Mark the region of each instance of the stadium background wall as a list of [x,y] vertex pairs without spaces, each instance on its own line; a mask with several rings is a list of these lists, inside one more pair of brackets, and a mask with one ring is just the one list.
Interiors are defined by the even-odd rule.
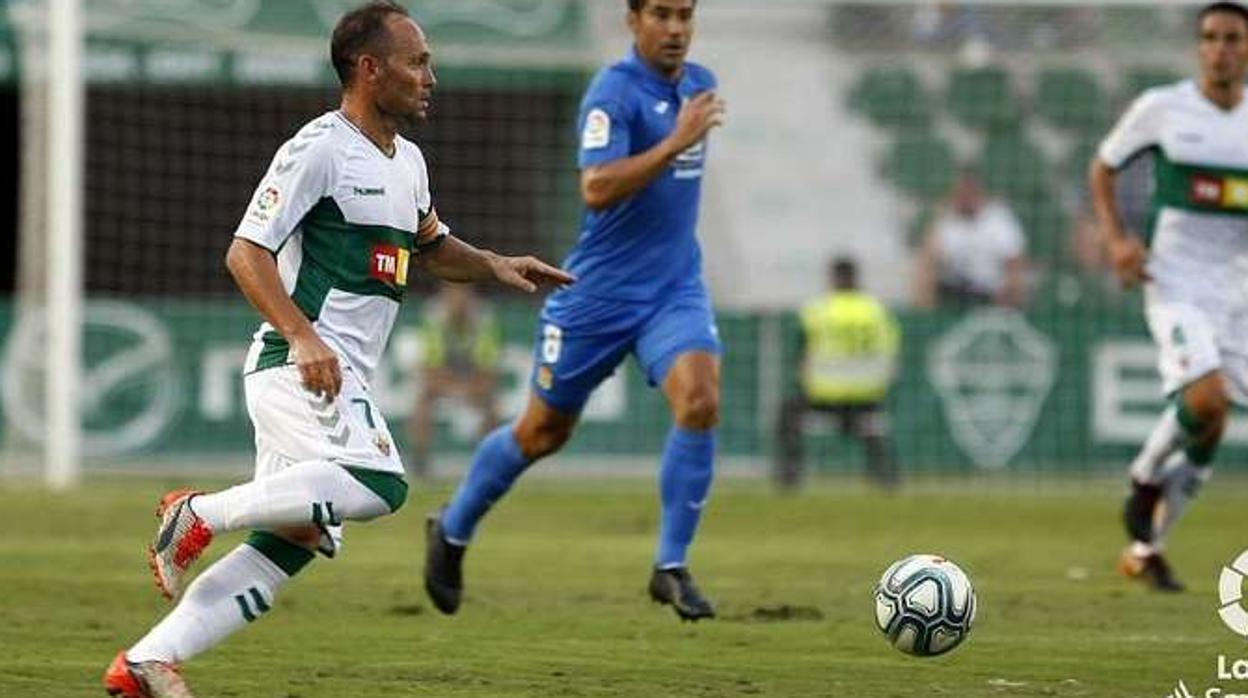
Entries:
[[[725,342],[723,452],[760,468],[770,452],[775,409],[792,385],[795,306],[821,289],[826,258],[847,251],[863,260],[865,284],[899,310],[905,332],[901,382],[891,399],[899,454],[910,469],[949,472],[979,467],[1042,473],[1119,468],[1145,433],[1161,403],[1137,296],[1117,291],[1087,253],[1087,206],[1081,171],[1107,124],[1141,88],[1191,73],[1191,4],[948,4],[720,1],[701,6],[695,58],[715,67],[730,105],[730,123],[713,138],[700,232]],[[334,104],[335,82],[325,59],[325,37],[347,0],[100,0],[87,4],[86,225],[87,373],[83,401],[91,454],[108,460],[190,458],[215,453],[240,461],[250,445],[235,370],[255,318],[238,300],[220,263],[228,237],[275,148],[303,123]],[[574,111],[587,78],[628,46],[616,0],[408,1],[437,42],[440,82],[434,120],[414,134],[428,154],[439,210],[458,232],[479,245],[560,259],[576,235]],[[40,33],[36,0],[0,0],[0,164],[28,176],[0,184],[0,281],[4,342],[0,467],[38,448],[41,366],[37,276],[17,268],[44,237],[34,210],[41,180],[25,168],[38,160]],[[976,163],[1024,224],[1031,266],[1029,302],[1023,315],[913,310],[907,303],[916,239],[940,202],[957,163]],[[570,449],[576,455],[654,456],[667,426],[664,408],[632,368],[596,402]],[[536,306],[492,291],[506,325],[510,409],[516,408]],[[397,433],[413,394],[406,372],[420,348],[400,335],[377,385]],[[851,469],[859,455],[814,423],[812,463]],[[1122,203],[1138,227],[1146,212],[1148,162],[1124,176]],[[469,447],[472,424],[453,408],[445,414],[439,448],[458,457]],[[409,330],[432,286],[418,280],[403,326]],[[1248,433],[1234,426],[1225,463],[1234,468]]]
[[[890,402],[900,458],[911,472],[948,473],[980,468],[1032,473],[1092,471],[1121,462],[1148,431],[1161,405],[1151,343],[1146,339],[1135,308],[1098,314],[1099,330],[1052,312],[1025,315],[989,310],[966,313],[905,313],[900,317],[905,338],[900,380]],[[243,463],[251,446],[250,430],[240,398],[242,359],[256,317],[249,307],[233,301],[147,300],[93,300],[87,332],[86,418],[88,451],[104,463],[135,457],[189,459],[199,456],[235,456]],[[726,346],[722,454],[760,464],[770,455],[775,407],[788,388],[795,363],[796,329],[793,315],[724,310],[718,320]],[[576,456],[648,456],[660,449],[668,418],[659,397],[630,362],[595,398],[568,452]],[[34,325],[15,331],[8,307],[0,315],[0,328],[9,336],[0,401],[11,440],[38,433],[37,374],[25,364],[39,354],[39,329]],[[376,397],[401,445],[405,442],[402,426],[416,392],[420,339],[414,330],[420,307],[407,309],[375,382]],[[521,405],[529,369],[534,307],[526,302],[505,302],[499,310],[505,338],[503,406],[511,414]],[[471,449],[476,425],[472,414],[450,402],[442,408],[437,452],[457,462]],[[815,469],[853,472],[862,456],[816,422],[807,430]],[[1248,432],[1238,428],[1229,438],[1227,468],[1248,453]],[[786,357],[779,367],[759,359],[774,353]]]

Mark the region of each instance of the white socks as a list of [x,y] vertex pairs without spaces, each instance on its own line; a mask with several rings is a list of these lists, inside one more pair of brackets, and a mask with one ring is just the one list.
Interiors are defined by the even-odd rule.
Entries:
[[1159,484],[1162,478],[1163,466],[1171,455],[1183,445],[1188,436],[1178,419],[1176,406],[1172,403],[1165,408],[1160,419],[1153,429],[1140,452],[1130,466],[1130,474],[1133,480],[1142,484]]
[[[322,532],[322,547],[328,555],[335,551],[342,520],[370,520],[398,508],[407,492],[401,478],[386,473],[362,471],[359,476],[378,489],[371,489],[341,466],[325,461],[305,461],[289,466],[279,472],[217,493],[194,496],[190,508],[217,533],[243,529],[257,529],[248,540],[202,572],[190,585],[175,608],[127,653],[129,661],[183,662],[222,641],[227,636],[271,610],[277,590],[315,556],[312,552],[264,530],[316,525]],[[335,539],[328,545],[325,534]],[[388,484],[397,480],[398,487]]]
[[341,466],[325,461],[305,461],[291,466],[277,473],[215,493],[195,496],[191,502],[191,509],[217,533],[243,529],[268,529],[311,524],[323,526],[335,525],[344,520],[366,520],[390,513],[390,508],[382,498],[366,487]]
[[1166,536],[1181,517],[1204,483],[1208,481],[1212,474],[1212,469],[1207,466],[1195,466],[1181,453],[1177,453],[1167,462],[1162,474],[1162,498],[1155,515],[1153,544],[1160,550]]
[[134,662],[153,660],[171,663],[183,662],[214,646],[235,631],[264,614],[272,607],[277,589],[290,578],[276,563],[247,543],[236,548],[199,575],[188,588],[176,607],[142,639],[127,651],[127,658]]

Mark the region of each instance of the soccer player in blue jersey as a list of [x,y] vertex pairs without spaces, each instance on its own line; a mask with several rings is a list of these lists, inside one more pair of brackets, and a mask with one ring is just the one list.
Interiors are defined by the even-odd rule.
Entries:
[[719,396],[719,341],[709,296],[701,274],[701,253],[695,234],[708,132],[723,122],[725,104],[715,93],[716,81],[709,69],[685,60],[693,34],[696,0],[628,0],[627,22],[635,41],[629,56],[599,72],[584,95],[580,111],[580,191],[585,207],[580,238],[564,265],[579,282],[550,296],[540,316],[529,400],[521,417],[489,434],[478,447],[466,477],[448,506],[428,520],[424,586],[441,612],[455,614],[462,596],[462,557],[479,521],[532,463],[558,450],[570,437],[589,395],[632,353],[652,385],[661,387],[675,420],[664,445],[659,476],[662,505],[658,549],[648,591],[655,601],[671,605],[682,619],[712,618],[715,610],[696,588],[687,567],[686,552],[696,530],[712,481]]

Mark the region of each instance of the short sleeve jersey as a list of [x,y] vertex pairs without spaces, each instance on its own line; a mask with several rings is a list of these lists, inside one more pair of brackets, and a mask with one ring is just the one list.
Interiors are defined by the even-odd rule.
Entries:
[[[388,156],[339,112],[330,112],[310,122],[279,149],[234,234],[274,252],[284,288],[321,338],[368,384],[392,329],[407,285],[410,256],[448,232],[433,209],[425,160],[417,145],[397,136],[394,155]],[[249,372],[294,362],[287,341],[266,321],[256,333],[244,370]]]
[[990,296],[997,294],[1005,286],[1007,262],[1026,254],[1026,240],[1018,220],[1010,209],[1001,201],[989,200],[974,216],[966,217],[945,211],[933,224],[943,281]]
[[1151,218],[1149,271],[1157,283],[1172,290],[1191,289],[1202,296],[1244,295],[1242,268],[1248,261],[1248,99],[1225,111],[1206,98],[1192,80],[1146,90],[1130,106],[1101,144],[1097,155],[1106,165],[1119,170],[1138,154],[1153,154],[1154,181]]
[[[585,210],[579,240],[564,264],[579,280],[567,292],[602,298],[649,302],[682,284],[701,283],[701,254],[696,235],[701,183],[707,152],[705,139],[684,151],[641,191],[614,205],[600,210]],[[598,72],[582,99],[578,121],[580,147],[577,161],[581,169],[599,166],[648,151],[671,133],[683,102],[716,86],[715,78],[707,68],[687,61],[679,79],[669,80],[647,65],[634,51],[627,58]]]

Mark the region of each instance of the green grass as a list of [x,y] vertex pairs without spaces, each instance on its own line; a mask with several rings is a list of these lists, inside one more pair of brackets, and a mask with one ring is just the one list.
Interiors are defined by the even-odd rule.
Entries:
[[[1029,494],[1021,489],[922,487],[892,499],[836,483],[796,498],[777,498],[753,483],[724,483],[715,494],[692,559],[700,584],[719,603],[719,620],[685,625],[644,597],[657,502],[649,483],[526,481],[488,520],[467,560],[469,595],[458,617],[442,618],[426,602],[419,582],[422,514],[446,496],[445,488],[420,488],[397,517],[348,528],[347,546],[337,561],[318,560],[287,587],[269,615],[184,668],[196,695],[252,697],[437,696],[1162,696],[1182,678],[1194,692],[1213,684],[1216,655],[1248,656],[1244,642],[1224,628],[1215,614],[1217,571],[1245,546],[1239,483],[1224,481],[1198,502],[1172,541],[1173,561],[1192,589],[1186,595],[1153,595],[1114,576],[1112,566],[1122,540],[1118,523],[1119,487],[1095,484]],[[76,493],[51,496],[32,486],[5,484],[0,493],[0,697],[96,695],[100,673],[117,649],[137,639],[167,608],[150,583],[140,550],[153,529],[152,505],[169,483],[152,479],[97,479]],[[888,647],[873,627],[871,587],[890,560],[919,551],[942,552],[962,564],[976,584],[981,606],[977,625],[967,643],[945,658],[908,658]],[[765,620],[763,610],[786,606],[799,610],[792,621]],[[219,538],[212,553],[228,551],[237,536]]]

